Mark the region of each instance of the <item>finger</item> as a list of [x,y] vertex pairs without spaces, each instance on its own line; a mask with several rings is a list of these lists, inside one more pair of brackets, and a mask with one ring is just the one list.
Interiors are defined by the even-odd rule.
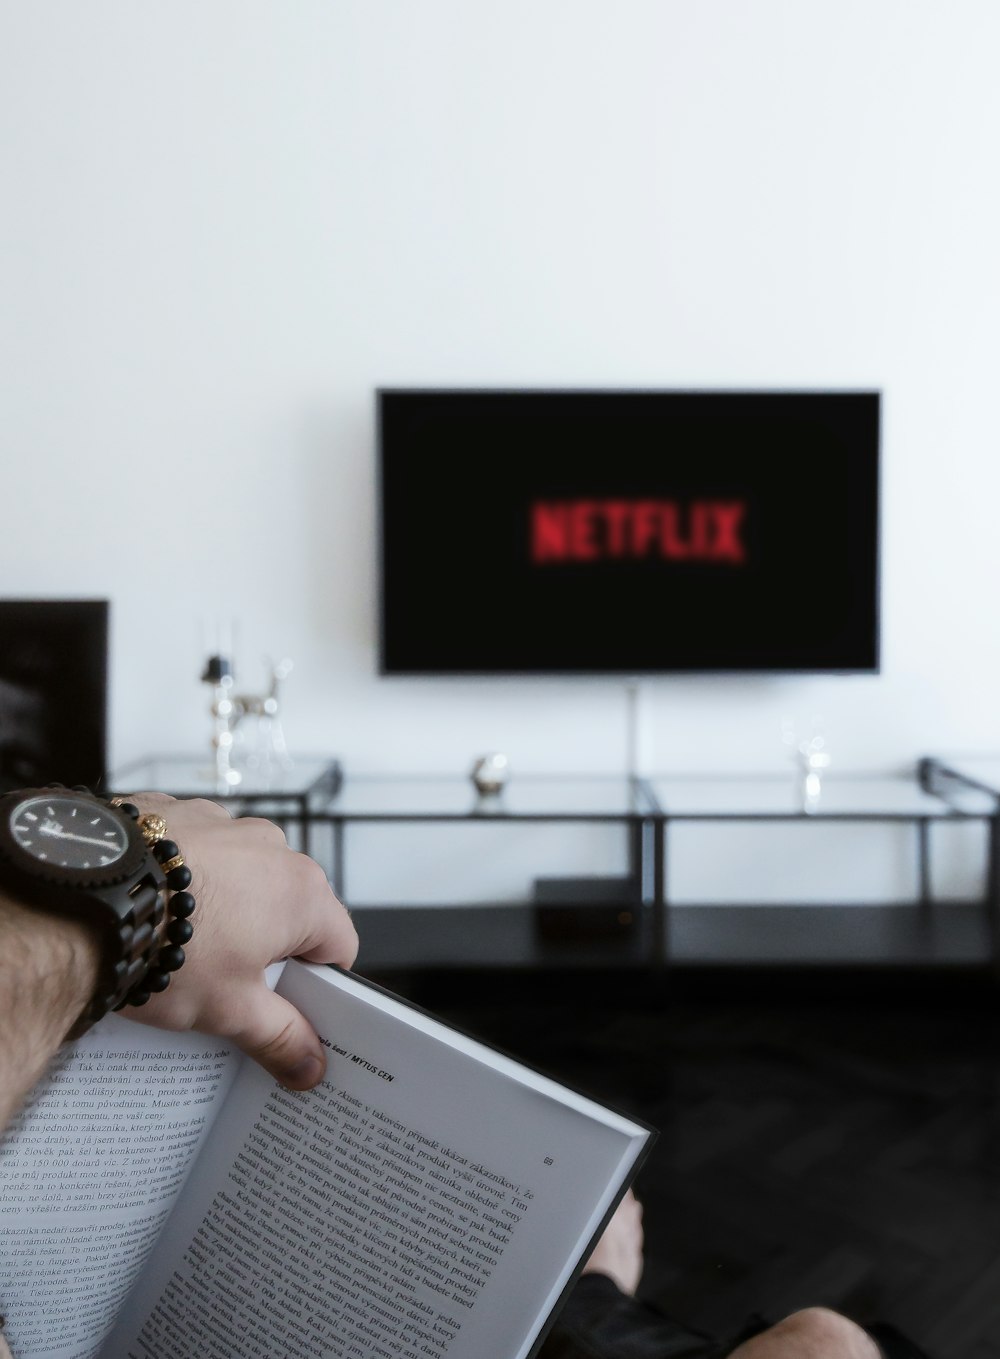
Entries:
[[258,817],[241,817],[234,822],[234,831],[244,837],[252,837],[256,843],[274,848],[282,848],[287,844],[285,832],[273,821]]
[[222,822],[233,821],[233,816],[230,809],[209,799],[195,798],[181,801],[176,814],[185,816],[195,821],[207,819],[212,819]]
[[149,810],[161,810],[175,803],[176,799],[169,795],[156,792],[140,792],[138,793],[125,795],[127,800],[139,807],[140,811]]
[[325,1051],[311,1025],[290,1002],[262,987],[254,990],[253,999],[246,1011],[246,1024],[232,1036],[239,1046],[282,1084],[291,1089],[305,1090],[317,1085],[325,1073],[326,1063]]
[[289,955],[320,963],[333,963],[349,969],[357,957],[359,942],[356,930],[346,909],[334,894],[321,867],[314,861],[301,854],[295,854],[295,881],[293,898],[297,907],[297,938],[288,950]]

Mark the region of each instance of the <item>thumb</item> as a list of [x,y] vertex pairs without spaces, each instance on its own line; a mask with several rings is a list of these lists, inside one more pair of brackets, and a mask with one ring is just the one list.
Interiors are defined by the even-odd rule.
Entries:
[[232,1035],[238,1046],[287,1088],[301,1090],[311,1089],[323,1078],[326,1068],[326,1054],[312,1026],[290,1002],[263,987],[254,996],[252,1005],[248,1008],[245,1025]]

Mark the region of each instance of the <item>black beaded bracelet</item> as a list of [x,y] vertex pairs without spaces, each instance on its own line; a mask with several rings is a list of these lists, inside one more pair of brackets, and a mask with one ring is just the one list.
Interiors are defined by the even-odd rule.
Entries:
[[196,900],[189,890],[192,876],[176,843],[167,837],[167,826],[163,818],[155,814],[140,815],[138,808],[126,798],[111,798],[111,804],[137,822],[146,843],[163,870],[169,895],[166,908],[169,919],[165,932],[166,943],[160,945],[143,979],[130,990],[116,1009],[126,1006],[138,1007],[147,1003],[152,994],[167,990],[172,974],[183,966],[185,959],[184,946],[192,939],[193,929],[190,919],[196,908]]

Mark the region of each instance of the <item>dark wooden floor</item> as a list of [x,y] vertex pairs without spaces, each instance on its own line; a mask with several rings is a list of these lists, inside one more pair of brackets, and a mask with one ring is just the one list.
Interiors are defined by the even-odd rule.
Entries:
[[641,1294],[675,1316],[719,1336],[732,1335],[753,1311],[775,1320],[802,1306],[824,1304],[864,1322],[890,1320],[937,1359],[997,1359],[1000,1354],[1000,1030],[996,985],[980,975],[679,973],[644,987],[635,976],[546,976],[505,972],[384,979],[417,1000],[506,1049],[656,1124],[662,1134],[637,1186],[646,1206],[647,1266]]

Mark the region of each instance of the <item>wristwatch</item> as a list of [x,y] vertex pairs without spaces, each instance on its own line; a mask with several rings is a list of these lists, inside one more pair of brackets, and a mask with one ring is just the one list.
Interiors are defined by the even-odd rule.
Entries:
[[125,813],[87,791],[51,786],[17,791],[0,798],[0,884],[21,901],[52,914],[75,918],[93,926],[100,937],[102,962],[96,994],[68,1036],[77,1036],[108,1011],[121,1004],[130,990],[145,977],[157,945],[157,929],[163,918],[166,882],[162,868],[148,848],[138,824]]

